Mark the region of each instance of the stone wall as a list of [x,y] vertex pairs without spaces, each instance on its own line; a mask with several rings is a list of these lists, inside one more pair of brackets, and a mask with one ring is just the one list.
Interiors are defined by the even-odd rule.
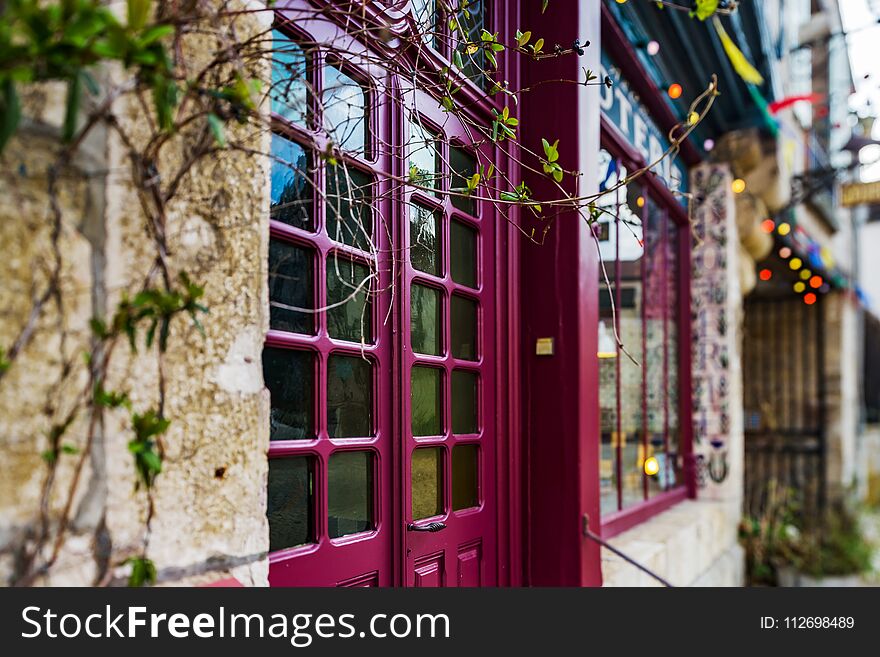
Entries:
[[[744,580],[744,565],[743,551],[737,540],[737,527],[740,516],[739,502],[695,501],[689,500],[681,503],[611,540],[611,544],[675,586],[741,586]],[[661,586],[660,582],[603,548],[602,555],[603,585],[607,587],[630,586]]]
[[[165,413],[172,423],[164,438],[166,456],[155,486],[155,508],[146,554],[156,565],[159,583],[190,584],[234,576],[247,585],[267,585],[268,530],[265,514],[269,399],[262,382],[261,351],[267,324],[268,158],[229,150],[194,165],[168,215],[169,270],[186,272],[205,289],[204,336],[182,317],[174,321],[161,374],[166,384]],[[0,385],[0,445],[5,471],[0,481],[0,582],[16,582],[23,550],[41,530],[41,491],[48,469],[40,455],[47,447],[47,431],[72,409],[88,380],[88,369],[81,355],[91,349],[90,317],[111,315],[125,292],[142,280],[156,256],[133,184],[126,148],[115,133],[99,131],[65,173],[59,186],[62,220],[56,246],[63,266],[60,304],[48,303],[36,322],[31,343],[15,360]],[[139,553],[144,543],[147,505],[143,487],[138,488],[128,441],[132,436],[128,413],[113,409],[93,419],[80,415],[69,428],[65,442],[87,456],[72,499],[71,524],[54,567],[35,582],[65,585],[125,582],[124,559]],[[25,124],[0,159],[0,280],[0,345],[7,348],[28,322],[32,295],[41,291],[53,260],[52,219],[47,196],[47,172],[56,157],[62,104],[59,90],[49,87],[29,90]],[[105,388],[127,392],[137,412],[157,406],[159,369],[156,347],[131,353],[126,342],[117,345]],[[52,548],[58,519],[68,499],[79,454],[61,454],[51,497],[44,504]],[[143,105],[126,96],[113,109],[135,141],[147,138]],[[208,34],[185,42],[184,49],[193,66],[213,55],[218,42]],[[268,29],[272,17],[264,11],[234,19],[238,37]],[[243,127],[233,134],[245,147],[267,153],[268,132]],[[170,170],[188,155],[183,135],[160,164]],[[89,420],[97,425],[91,445],[84,442]],[[118,79],[122,72],[110,69],[101,71],[104,80]],[[268,79],[268,61],[256,67],[256,74]]]

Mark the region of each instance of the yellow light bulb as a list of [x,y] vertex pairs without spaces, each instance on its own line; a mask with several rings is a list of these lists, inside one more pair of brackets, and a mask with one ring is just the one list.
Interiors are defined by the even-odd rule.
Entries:
[[804,282],[799,281],[794,284],[794,291],[799,294],[803,292],[804,291],[806,287]]
[[739,194],[745,191],[746,187],[746,182],[742,179],[737,178],[732,183],[732,189],[734,193]]
[[690,125],[696,125],[699,121],[699,114],[696,112],[691,112],[688,117],[688,121]]
[[812,275],[810,271],[811,270],[803,269],[800,273],[800,278],[805,281],[809,279]]
[[643,208],[645,204],[645,199],[643,196],[639,196],[636,201],[637,205],[639,208]]
[[794,257],[796,258],[792,258],[789,262],[789,265],[792,270],[796,270],[800,268],[803,264],[800,258]]
[[644,471],[648,476],[652,476],[656,475],[659,471],[660,467],[658,459],[654,455],[645,460],[644,465]]
[[790,233],[791,227],[789,223],[785,222],[779,225],[777,229],[779,235],[784,236]]

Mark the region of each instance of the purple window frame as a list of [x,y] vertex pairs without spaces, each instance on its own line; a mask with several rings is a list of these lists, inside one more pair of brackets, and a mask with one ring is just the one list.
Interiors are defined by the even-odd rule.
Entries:
[[[652,497],[648,496],[647,476],[643,473],[643,502],[622,509],[622,465],[620,441],[618,437],[616,457],[618,510],[600,517],[601,534],[605,538],[609,538],[645,521],[685,499],[696,497],[696,475],[693,460],[693,441],[691,383],[690,276],[690,236],[687,211],[658,176],[648,174],[640,179],[646,195],[659,207],[664,216],[661,245],[665,261],[667,225],[670,221],[677,226],[675,250],[678,260],[676,279],[678,298],[675,320],[678,328],[677,337],[679,441],[682,463],[682,483],[672,489]],[[601,117],[601,146],[631,171],[648,165],[645,159],[625,138],[611,122]],[[642,383],[643,444],[647,443],[646,418],[647,396],[645,392],[646,376],[643,370]],[[620,357],[617,366],[617,422],[620,426]],[[664,417],[664,453],[668,452],[668,421]],[[668,380],[668,352],[664,350],[664,380]],[[619,281],[621,263],[617,260],[614,278]],[[620,285],[615,285],[616,304],[620,302]],[[644,353],[644,302],[643,305],[642,353]],[[664,413],[668,413],[668,398],[664,392]],[[643,289],[646,278],[643,263],[642,279]],[[602,438],[597,430],[597,442]],[[646,202],[645,210],[651,205]]]

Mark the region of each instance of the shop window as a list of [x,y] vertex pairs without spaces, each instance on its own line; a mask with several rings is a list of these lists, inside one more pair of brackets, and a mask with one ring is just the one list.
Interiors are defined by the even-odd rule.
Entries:
[[601,198],[602,221],[600,253],[611,286],[600,273],[599,325],[600,439],[600,500],[603,516],[635,508],[682,485],[678,395],[679,367],[679,246],[684,232],[677,227],[670,206],[646,186],[633,183],[616,187],[634,169],[629,163],[603,150],[600,159],[600,176],[607,189],[615,190]]

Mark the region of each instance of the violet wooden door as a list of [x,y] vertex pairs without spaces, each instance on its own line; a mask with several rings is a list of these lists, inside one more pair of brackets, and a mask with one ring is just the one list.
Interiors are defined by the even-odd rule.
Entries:
[[[495,229],[491,205],[469,197],[434,193],[466,186],[464,179],[489,163],[488,153],[468,151],[468,130],[439,110],[437,100],[407,90],[405,81],[389,82],[371,53],[328,22],[298,15],[296,1],[277,11],[282,24],[273,36],[286,46],[272,58],[309,73],[307,91],[283,83],[273,95],[272,206],[269,264],[270,327],[263,356],[264,376],[272,398],[268,499],[271,586],[479,586],[497,583],[495,380]],[[339,121],[346,132],[332,141],[345,152],[336,167],[324,162],[327,121]],[[349,109],[344,117],[327,117],[321,98],[348,98]],[[346,58],[319,47],[298,44],[346,43]],[[420,185],[402,184],[414,166],[426,176]],[[372,276],[364,294],[351,294]],[[397,89],[394,99],[375,89]]]
[[409,586],[483,586],[496,584],[495,417],[494,280],[494,225],[489,204],[456,193],[475,172],[489,165],[485,152],[478,154],[464,146],[474,142],[463,125],[437,108],[437,102],[422,93],[404,93],[405,106],[410,109],[404,123],[410,171],[433,172],[424,187],[440,187],[453,194],[434,194],[429,190],[409,187],[406,195],[408,220],[403,233],[408,255],[403,265],[401,375],[403,512],[405,521],[405,584]]
[[[393,379],[394,359],[391,327],[384,321],[392,296],[391,243],[382,219],[393,214],[386,173],[393,166],[390,151],[377,146],[391,141],[391,123],[370,82],[383,71],[370,63],[368,51],[329,22],[305,18],[314,12],[297,13],[296,2],[279,13],[280,27],[273,32],[273,116],[269,269],[270,326],[263,354],[264,378],[272,399],[267,508],[270,533],[270,584],[277,586],[387,586],[395,584],[396,513],[394,509]],[[320,156],[333,142],[342,153],[336,164],[325,162]],[[336,44],[345,54],[305,45],[316,43]],[[346,98],[344,113],[323,109],[340,105],[339,98]],[[298,80],[289,81],[293,72],[301,73]]]

